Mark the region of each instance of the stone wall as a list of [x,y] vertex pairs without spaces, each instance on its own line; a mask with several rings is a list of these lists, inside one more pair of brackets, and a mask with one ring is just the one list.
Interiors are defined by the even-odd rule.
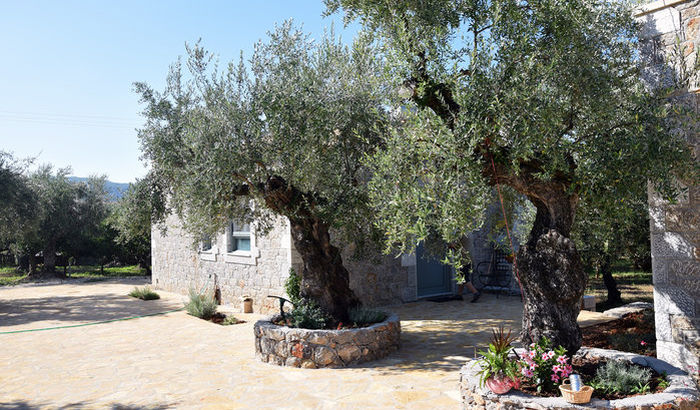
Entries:
[[215,286],[221,290],[222,303],[240,306],[242,296],[250,296],[253,300],[254,312],[262,313],[273,312],[278,309],[278,302],[266,295],[285,295],[284,284],[292,265],[291,240],[287,223],[282,218],[266,236],[254,235],[254,244],[249,257],[237,256],[226,253],[225,235],[220,235],[213,240],[211,252],[200,252],[193,247],[193,239],[182,229],[177,216],[169,216],[166,222],[167,230],[164,236],[158,227],[154,227],[152,233],[152,282],[154,287],[168,291],[185,294],[192,288],[205,291],[213,296]]
[[383,322],[362,328],[335,330],[309,330],[275,325],[269,320],[263,320],[256,322],[254,326],[256,357],[263,362],[285,366],[308,368],[341,367],[382,358],[399,348],[401,331],[398,316],[392,314]]
[[[286,296],[284,286],[290,267],[301,273],[303,263],[298,253],[293,248],[288,223],[285,218],[279,218],[273,229],[266,236],[254,235],[254,247],[250,257],[237,257],[226,252],[225,234],[221,234],[213,240],[211,252],[200,252],[193,247],[193,240],[182,228],[177,217],[171,216],[166,220],[167,232],[163,235],[158,227],[154,227],[152,233],[152,245],[153,285],[157,288],[186,295],[191,287],[213,293],[216,286],[220,289],[223,303],[240,306],[242,296],[249,296],[253,299],[254,311],[258,313],[273,313],[278,311],[278,302],[266,295]],[[344,263],[348,269],[350,286],[366,307],[393,305],[416,300],[415,266],[403,266],[402,259],[376,253],[359,260],[353,259],[349,246],[343,252]]]
[[[688,191],[673,204],[666,203],[651,191],[649,196],[654,293],[656,319],[657,353],[658,357],[697,375],[700,364],[699,354],[700,350],[700,188],[697,181],[679,181]],[[694,66],[700,49],[700,1],[680,1],[663,0],[652,2],[641,7],[637,18],[644,23],[641,46],[647,64],[644,77],[651,86],[674,86],[679,88],[673,99],[674,103],[684,105],[700,115],[700,96],[698,88],[700,84],[700,74]],[[700,151],[700,141],[697,124],[688,123],[682,131],[698,159]]]

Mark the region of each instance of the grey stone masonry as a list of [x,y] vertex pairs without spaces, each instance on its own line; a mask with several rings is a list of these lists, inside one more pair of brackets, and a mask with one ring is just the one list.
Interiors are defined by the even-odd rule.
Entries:
[[271,312],[277,309],[277,301],[266,297],[269,295],[284,295],[284,284],[292,263],[290,248],[291,244],[288,225],[282,218],[266,236],[257,235],[252,227],[251,252],[227,252],[226,235],[220,235],[212,241],[212,248],[207,251],[199,251],[193,247],[193,238],[182,229],[177,217],[171,216],[166,220],[167,230],[165,234],[161,234],[160,229],[155,226],[152,232],[152,282],[155,288],[187,295],[190,288],[205,292],[213,297],[215,288],[220,290],[223,303],[241,307],[242,297],[250,297],[253,301],[254,312]]
[[401,328],[398,316],[390,315],[385,321],[361,328],[334,330],[312,330],[280,326],[272,323],[272,319],[257,321],[254,326],[256,357],[261,361],[284,366],[307,368],[341,367],[382,358],[399,349]]
[[[650,189],[649,196],[652,257],[657,345],[657,356],[698,376],[700,341],[698,334],[700,318],[700,186],[697,181],[677,181],[686,192],[672,204],[664,201]],[[637,17],[644,25],[641,35],[641,50],[646,63],[644,79],[650,87],[675,87],[678,91],[674,94],[673,103],[682,105],[700,116],[700,74],[696,65],[700,49],[700,1],[658,0],[642,6],[638,9]],[[685,124],[677,131],[684,135],[697,160],[700,153],[700,139],[697,121]]]
[[[186,295],[191,288],[214,295],[214,289],[219,289],[223,303],[241,307],[242,297],[251,297],[255,313],[272,313],[278,311],[278,300],[266,297],[269,295],[285,296],[284,284],[292,267],[300,273],[304,263],[293,246],[287,219],[280,217],[273,225],[273,229],[266,235],[255,234],[255,223],[251,225],[251,250],[247,252],[228,252],[228,237],[225,232],[212,239],[211,249],[202,251],[193,246],[194,239],[187,234],[176,216],[170,216],[166,221],[166,233],[162,234],[159,226],[152,229],[152,249],[153,285],[157,288]],[[405,266],[400,258],[382,255],[378,252],[360,260],[352,259],[352,245],[343,248],[343,261],[349,272],[349,285],[366,307],[393,305],[416,300],[415,266]]]

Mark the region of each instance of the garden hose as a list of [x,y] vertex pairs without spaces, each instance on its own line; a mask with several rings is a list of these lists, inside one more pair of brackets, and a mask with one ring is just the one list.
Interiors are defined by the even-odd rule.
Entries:
[[33,329],[29,329],[12,331],[0,332],[0,334],[9,334],[31,332],[50,330],[59,329],[79,327],[108,323],[113,322],[123,321],[147,317],[167,314],[183,310],[185,308],[179,308],[177,309],[155,313],[122,318],[106,320],[94,322],[72,325],[59,326],[43,328]]

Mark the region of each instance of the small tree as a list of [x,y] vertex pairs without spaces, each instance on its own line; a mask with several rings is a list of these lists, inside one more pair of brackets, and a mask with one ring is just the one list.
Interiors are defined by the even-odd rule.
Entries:
[[18,161],[9,153],[0,150],[0,198],[3,198],[0,202],[0,249],[8,249],[23,233],[31,230],[35,220],[37,199],[29,184],[26,174],[26,167],[30,161]]
[[293,243],[303,261],[301,296],[315,302],[337,321],[347,321],[348,309],[360,303],[350,287],[339,249],[331,241],[331,229],[337,229],[345,238],[366,239],[371,225],[364,186],[367,176],[360,161],[376,149],[385,119],[381,102],[385,89],[377,79],[380,67],[374,56],[376,52],[360,40],[350,48],[334,39],[332,33],[316,43],[287,22],[271,33],[268,43],[258,42],[248,70],[242,59],[238,65],[232,64],[222,73],[210,69],[212,56],[198,46],[188,49],[189,80],[184,76],[178,62],[171,70],[165,92],[161,95],[143,83],[135,86],[146,106],[147,123],[140,132],[144,153],[167,190],[170,206],[185,221],[185,226],[195,237],[220,232],[230,219],[255,220],[258,232],[265,232],[278,214],[289,219]]
[[146,269],[148,275],[151,275],[151,218],[154,212],[153,196],[154,188],[151,176],[132,183],[114,208],[109,218],[109,225],[118,232],[113,240],[122,248],[127,258],[135,260],[141,268]]
[[575,0],[565,1],[538,0],[526,1],[440,0],[395,2],[358,0],[326,0],[330,13],[343,8],[348,20],[358,18],[388,51],[396,78],[396,104],[403,107],[404,122],[386,142],[387,149],[375,158],[374,198],[390,244],[400,244],[402,250],[410,250],[417,242],[434,232],[451,244],[478,226],[491,185],[505,185],[525,196],[537,211],[528,239],[521,245],[516,259],[525,296],[521,339],[529,344],[544,336],[573,353],[581,346],[581,333],[576,321],[587,278],[571,235],[578,204],[583,201],[595,208],[606,207],[628,188],[626,181],[632,176],[648,179],[665,195],[674,195],[671,175],[688,171],[689,151],[681,139],[667,131],[676,113],[667,104],[666,95],[650,93],[642,83],[635,39],[638,27],[627,8],[616,2]]

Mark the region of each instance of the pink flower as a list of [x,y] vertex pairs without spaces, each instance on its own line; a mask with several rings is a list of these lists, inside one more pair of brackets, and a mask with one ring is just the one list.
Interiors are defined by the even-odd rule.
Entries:
[[548,359],[550,359],[554,357],[555,356],[555,352],[550,350],[551,351],[547,352]]
[[521,371],[522,374],[526,377],[530,378],[534,376],[534,372],[531,369],[527,368],[523,368]]
[[560,379],[558,378],[560,377],[555,374],[552,374],[551,376],[551,380],[556,383],[558,383]]
[[543,353],[542,356],[541,355],[543,361],[547,361],[549,359],[548,354],[549,353]]
[[535,349],[536,345],[535,343],[531,343],[530,346],[531,349]]
[[562,367],[559,365],[556,365],[552,366],[552,372],[555,373],[560,372],[562,371]]
[[565,365],[568,359],[565,355],[564,355],[557,357],[557,362],[561,364],[561,365]]
[[529,350],[527,354],[530,359],[534,359],[536,355],[536,352],[533,350],[530,351]]
[[640,343],[641,346],[646,346],[647,344],[646,342],[642,340]]

